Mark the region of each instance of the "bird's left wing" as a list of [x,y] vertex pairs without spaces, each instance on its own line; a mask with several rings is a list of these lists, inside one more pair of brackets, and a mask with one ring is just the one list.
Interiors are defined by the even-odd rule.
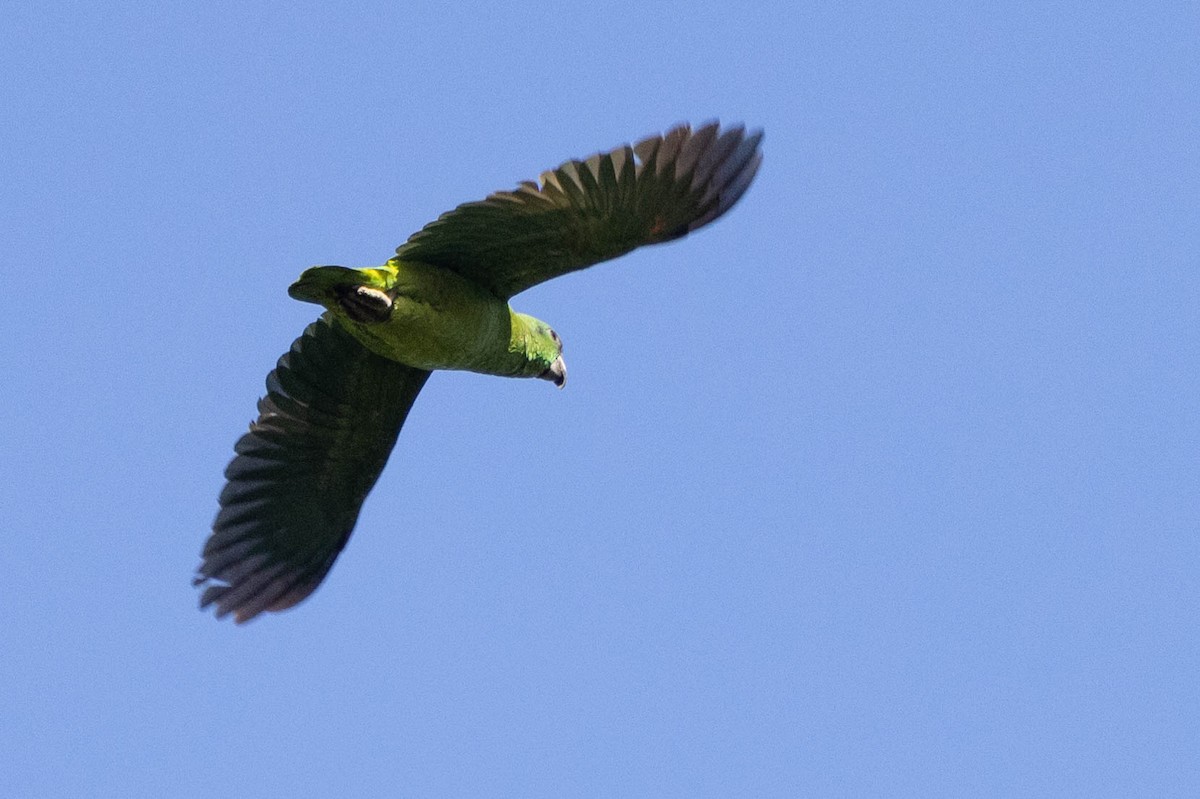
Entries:
[[510,192],[498,192],[479,202],[463,204],[427,225],[397,249],[395,258],[440,266],[468,278],[504,299],[544,281],[621,255],[641,246],[674,240],[709,223],[729,211],[749,186],[761,161],[761,131],[747,133],[740,125],[724,130],[713,122],[694,130],[686,125],[586,159],[569,161]]
[[236,456],[226,469],[227,484],[220,496],[220,507],[194,583],[205,586],[200,607],[215,605],[219,617],[232,613],[242,623],[265,611],[284,610],[305,598],[319,585],[349,537],[366,496],[380,475],[412,404],[430,373],[374,355],[327,315],[305,329],[267,378],[267,395],[258,402],[259,417],[235,446]]

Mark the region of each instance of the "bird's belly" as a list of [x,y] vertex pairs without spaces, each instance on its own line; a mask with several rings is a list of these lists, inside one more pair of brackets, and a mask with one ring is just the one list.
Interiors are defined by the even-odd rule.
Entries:
[[507,304],[455,275],[439,270],[406,265],[392,290],[393,306],[389,319],[381,323],[352,323],[351,332],[371,350],[392,360],[423,369],[450,369],[490,372],[489,365],[497,362],[507,350],[512,335],[510,311]]

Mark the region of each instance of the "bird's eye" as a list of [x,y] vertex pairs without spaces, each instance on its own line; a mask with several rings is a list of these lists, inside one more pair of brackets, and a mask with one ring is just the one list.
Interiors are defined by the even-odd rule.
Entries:
[[558,334],[552,329],[548,332],[550,332],[551,339],[556,342],[556,343],[560,341]]

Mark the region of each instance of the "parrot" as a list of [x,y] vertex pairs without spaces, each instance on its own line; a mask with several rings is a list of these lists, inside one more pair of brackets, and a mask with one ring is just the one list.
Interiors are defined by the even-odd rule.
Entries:
[[743,195],[760,169],[763,132],[711,122],[694,129],[686,124],[581,160],[570,160],[513,189],[458,206],[416,232],[380,267],[313,266],[287,289],[291,298],[324,306],[324,312],[301,333],[268,376],[256,419],[235,445],[214,521],[192,584],[201,589],[200,606],[242,624],[266,612],[285,611],[310,596],[323,581],[352,533],[365,498],[379,479],[413,403],[434,370],[465,370],[502,377],[539,378],[562,388],[567,378],[562,339],[546,322],[511,309],[510,298],[545,281],[621,256],[639,247],[676,240],[724,215]]

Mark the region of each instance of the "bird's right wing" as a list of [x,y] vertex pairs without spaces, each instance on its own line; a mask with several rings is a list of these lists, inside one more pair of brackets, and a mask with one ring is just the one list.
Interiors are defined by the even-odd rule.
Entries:
[[505,299],[542,282],[621,255],[641,246],[676,240],[720,217],[738,201],[753,179],[761,161],[761,131],[748,133],[740,126],[722,131],[715,122],[693,130],[688,125],[582,160],[571,160],[512,191],[498,192],[481,201],[464,204],[428,224],[397,249],[395,259],[441,266],[464,276]]
[[365,498],[381,473],[411,406],[430,373],[383,358],[369,351],[327,314],[306,329],[267,378],[267,395],[258,402],[259,417],[235,446],[236,455],[225,471],[227,482],[194,584],[204,586],[200,607],[216,606],[218,618],[232,613],[240,624],[265,611],[281,611],[303,600],[319,585],[348,539]]

